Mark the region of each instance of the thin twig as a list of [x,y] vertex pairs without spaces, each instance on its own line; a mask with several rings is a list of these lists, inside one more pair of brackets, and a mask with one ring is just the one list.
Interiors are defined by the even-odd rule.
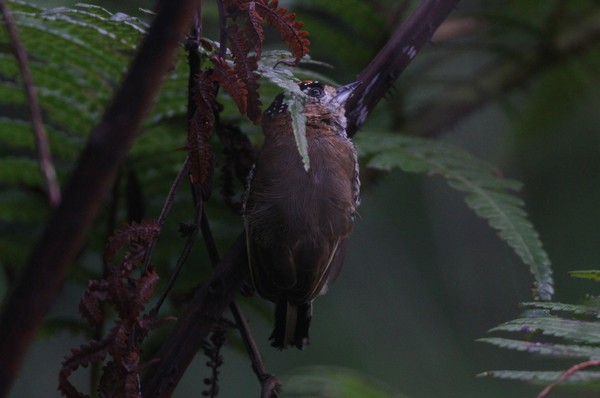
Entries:
[[557,382],[553,383],[549,385],[542,391],[538,394],[537,398],[546,398],[551,392],[554,387],[559,383],[564,381],[576,373],[585,369],[592,367],[600,366],[600,360],[589,360],[575,365],[570,368],[561,374]]
[[18,63],[28,101],[40,168],[42,174],[48,197],[49,204],[53,207],[57,207],[61,200],[61,194],[52,157],[47,134],[45,129],[41,110],[36,89],[29,66],[27,54],[20,40],[18,31],[13,17],[9,7],[4,0],[0,0],[0,11],[3,17],[15,57]]
[[162,295],[155,306],[155,310],[157,313],[173,286],[193,247],[195,241],[198,234],[200,222],[203,215],[202,209],[204,205],[201,198],[195,205],[194,219],[192,224],[192,228],[188,231],[185,243],[176,263],[175,269]]
[[187,157],[181,167],[179,172],[172,185],[165,201],[157,222],[159,232],[148,246],[146,250],[143,266],[144,273],[146,273],[149,267],[154,249],[158,240],[159,235],[173,206],[176,194],[180,187],[184,177],[187,176],[189,169],[189,157]]
[[116,173],[129,151],[145,115],[152,105],[163,81],[163,77],[171,67],[179,41],[189,26],[201,0],[181,0],[177,1],[158,1],[156,16],[111,103],[94,129],[64,190],[62,201],[47,223],[31,253],[26,265],[22,268],[20,277],[4,301],[0,320],[0,397],[6,396],[18,372],[26,352],[51,305],[64,283],[67,273],[86,240],[88,230],[102,204]]
[[226,53],[227,43],[226,44],[227,38],[227,31],[226,14],[223,2],[222,0],[217,0],[219,27],[219,44],[218,55],[220,58],[224,58]]

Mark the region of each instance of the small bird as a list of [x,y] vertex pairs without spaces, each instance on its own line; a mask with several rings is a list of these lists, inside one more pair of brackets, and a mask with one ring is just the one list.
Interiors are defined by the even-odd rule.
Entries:
[[249,178],[243,210],[246,233],[248,256],[253,284],[260,296],[275,303],[275,326],[270,338],[272,346],[282,349],[292,345],[303,350],[309,343],[308,332],[312,315],[312,303],[316,296],[324,292],[328,283],[336,278],[343,265],[346,241],[351,232],[359,201],[360,186],[358,164],[355,147],[346,133],[345,103],[360,82],[336,88],[314,81],[299,83],[300,88],[307,96],[304,111],[306,118],[306,134],[310,167],[306,171],[294,138],[291,116],[283,94],[278,95],[263,116],[264,143]]

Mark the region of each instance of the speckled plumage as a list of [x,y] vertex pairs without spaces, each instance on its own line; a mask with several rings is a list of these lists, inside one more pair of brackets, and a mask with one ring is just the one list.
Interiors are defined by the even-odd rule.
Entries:
[[346,240],[350,233],[359,200],[359,186],[358,169],[355,148],[345,132],[344,104],[356,84],[345,86],[338,89],[315,82],[304,82],[299,87],[309,96],[304,110],[306,117],[306,135],[311,168],[305,170],[293,136],[290,115],[282,95],[277,96],[264,115],[263,124],[265,140],[249,182],[244,208],[244,215],[252,279],[258,293],[263,297],[276,303],[275,326],[271,339],[273,345],[280,348],[292,345],[302,349],[308,344],[308,331],[314,298],[338,275],[343,263]]

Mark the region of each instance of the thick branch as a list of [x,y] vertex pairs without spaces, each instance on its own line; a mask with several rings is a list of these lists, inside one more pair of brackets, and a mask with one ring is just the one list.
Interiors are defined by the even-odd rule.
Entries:
[[14,54],[18,63],[28,101],[34,133],[35,142],[38,154],[40,168],[47,192],[49,202],[52,207],[57,207],[61,199],[61,194],[52,157],[37,95],[37,91],[29,68],[28,58],[25,50],[20,40],[16,25],[11,13],[10,9],[4,0],[0,0],[0,13],[2,14],[13,49]]
[[249,275],[249,271],[246,258],[246,251],[245,238],[242,233],[220,262],[210,278],[195,294],[183,315],[179,319],[174,329],[158,354],[158,364],[148,370],[142,382],[142,397],[170,397],[182,376],[197,352],[201,347],[202,343],[232,301],[235,295]]
[[353,135],[356,131],[365,121],[367,117],[377,104],[384,96],[403,70],[410,64],[416,55],[431,38],[434,32],[456,6],[459,0],[423,0],[417,7],[409,18],[395,31],[390,39],[365,69],[356,78],[363,83],[347,103],[348,131],[349,135]]
[[157,15],[112,103],[107,109],[100,122],[94,129],[64,192],[64,198],[46,226],[32,253],[20,279],[5,301],[0,318],[0,396],[6,396],[22,362],[26,350],[63,283],[68,270],[82,246],[87,232],[110,186],[117,169],[126,156],[144,117],[161,85],[163,75],[169,70],[180,39],[188,28],[199,4],[200,0],[159,1]]

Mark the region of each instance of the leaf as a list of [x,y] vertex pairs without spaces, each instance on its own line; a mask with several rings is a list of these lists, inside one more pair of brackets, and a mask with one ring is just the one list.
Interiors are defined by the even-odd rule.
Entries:
[[88,397],[88,396],[77,391],[77,389],[68,381],[69,375],[80,367],[86,367],[92,363],[100,362],[105,358],[108,353],[108,340],[99,341],[93,340],[83,345],[76,349],[73,349],[69,355],[63,360],[62,367],[59,374],[59,389],[63,395],[70,397]]
[[249,56],[250,46],[248,36],[245,31],[240,32],[237,25],[230,25],[227,30],[230,43],[231,51],[235,64],[235,68],[236,74],[243,83],[246,91],[246,101],[247,105],[243,113],[247,113],[248,117],[255,123],[259,121],[261,116],[260,110],[261,106],[258,90],[259,86],[257,81],[259,74],[257,74],[259,53]]
[[[502,379],[516,380],[534,382],[541,384],[544,383],[544,384],[557,381],[559,379],[563,372],[557,371],[524,371],[502,370],[497,370],[495,371],[487,371],[476,375],[479,377],[492,377]],[[578,372],[574,374],[565,381],[564,384],[576,384],[587,383],[600,380],[600,372],[587,372]]]
[[535,279],[535,297],[544,300],[549,300],[554,292],[552,274],[549,258],[543,248],[538,235],[523,209],[523,201],[509,192],[518,189],[522,186],[519,182],[501,177],[497,170],[460,149],[449,145],[421,138],[404,136],[399,134],[369,132],[359,135],[355,141],[361,156],[369,158],[368,167],[387,171],[397,167],[406,172],[427,173],[433,175],[441,175],[453,189],[466,192],[465,202],[481,217],[486,219],[491,227],[497,230],[499,235],[529,267]]
[[306,117],[304,113],[304,98],[297,95],[292,95],[286,102],[291,115],[293,132],[299,154],[302,158],[304,168],[307,172],[310,168],[310,160],[308,154],[308,145],[306,137]]
[[[246,83],[238,75],[236,70],[228,65],[225,60],[215,55],[211,59],[215,67],[214,71],[211,76],[215,81],[219,82],[225,91],[229,94],[236,104],[241,114],[247,114],[248,98],[248,91],[246,88]],[[202,101],[202,106],[206,106],[211,104],[204,103],[208,101]]]
[[596,359],[600,358],[600,348],[596,346],[559,344],[535,341],[527,341],[510,339],[504,338],[495,337],[491,338],[483,338],[476,340],[479,342],[485,342],[503,348],[550,356],[564,358],[573,358]]
[[159,232],[159,227],[157,221],[153,220],[144,220],[140,223],[132,222],[131,224],[127,224],[115,231],[113,235],[109,238],[104,251],[104,262],[107,266],[111,264],[117,252],[124,246],[133,242],[149,243],[156,237]]
[[578,278],[588,279],[596,281],[600,281],[600,270],[580,270],[578,271],[570,271],[569,274],[571,277]]
[[540,317],[538,318],[521,318],[509,321],[493,328],[489,331],[502,331],[528,333],[540,332],[544,335],[558,337],[570,341],[591,344],[600,344],[600,322],[594,321],[594,322],[570,319],[565,319],[557,317]]
[[301,30],[303,25],[302,22],[295,22],[295,13],[287,14],[286,9],[278,6],[278,0],[274,0],[267,4],[260,2],[252,2],[255,3],[257,13],[269,23],[278,33],[283,41],[289,45],[290,50],[295,57],[295,64],[299,63],[303,56],[309,52],[309,47],[310,42],[307,38],[308,32]]
[[[556,315],[562,317],[568,317],[578,319],[600,319],[600,307],[587,305],[549,302],[528,302],[526,303],[522,303],[522,306],[530,310],[545,310],[548,315]],[[538,317],[535,313],[530,317]]]

